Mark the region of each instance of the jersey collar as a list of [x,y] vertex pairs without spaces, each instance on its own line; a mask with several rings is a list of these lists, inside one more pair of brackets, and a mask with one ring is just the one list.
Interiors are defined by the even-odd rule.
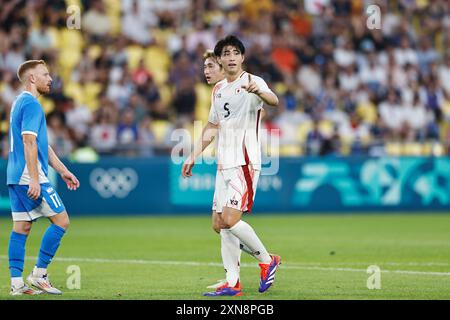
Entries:
[[24,90],[23,89],[22,93],[26,93],[32,95],[34,98],[34,96],[30,91]]
[[242,72],[234,81],[230,82],[229,83],[227,79],[226,82],[227,80],[227,84],[231,84],[237,81],[241,78],[242,78],[242,77],[246,72],[247,71],[242,71]]

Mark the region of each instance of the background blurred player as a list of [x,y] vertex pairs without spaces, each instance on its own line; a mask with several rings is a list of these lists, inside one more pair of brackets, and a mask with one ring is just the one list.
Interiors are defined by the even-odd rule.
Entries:
[[[20,65],[17,72],[17,76],[24,86],[24,91],[17,97],[12,106],[10,120],[10,146],[7,171],[7,181],[11,203],[11,207],[13,222],[13,230],[10,236],[9,247],[9,266],[11,277],[11,295],[38,294],[45,292],[52,294],[61,294],[61,291],[52,286],[47,275],[47,268],[55,254],[69,225],[69,217],[59,196],[48,180],[48,163],[61,175],[70,190],[76,190],[79,186],[79,180],[64,166],[48,143],[46,120],[44,112],[37,98],[41,95],[49,93],[52,80],[44,60],[29,60]],[[40,249],[35,267],[27,279],[30,284],[40,290],[34,290],[25,284],[22,277],[25,254],[25,244],[33,222],[40,217],[48,217],[52,224],[48,228],[43,236]]]
[[[214,292],[204,294],[211,296],[219,296],[223,295],[238,296],[242,294],[241,285],[239,279],[240,243],[245,244],[260,262],[261,272],[260,292],[266,291],[274,281],[274,276],[280,262],[280,257],[270,255],[250,225],[241,220],[243,212],[250,212],[252,207],[261,166],[261,161],[259,131],[261,110],[264,103],[274,106],[278,105],[278,99],[261,78],[250,75],[242,70],[245,49],[241,41],[232,35],[217,42],[214,52],[224,70],[226,78],[215,85],[212,96],[212,104],[207,126],[218,129],[219,138],[218,143],[218,173],[216,177],[215,195],[213,209],[222,216],[221,235],[221,249],[223,262],[228,281]],[[214,136],[206,135],[202,140],[206,142],[197,147],[184,165],[182,174],[187,177],[192,175],[193,160],[204,150],[203,146]]]

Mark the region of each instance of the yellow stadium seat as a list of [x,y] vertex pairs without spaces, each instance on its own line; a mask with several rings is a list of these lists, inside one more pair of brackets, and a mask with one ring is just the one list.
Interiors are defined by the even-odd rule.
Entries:
[[131,46],[126,47],[125,52],[126,50],[128,61],[128,67],[132,70],[136,69],[137,68],[140,61],[143,57],[144,50],[142,47],[134,45],[129,45]]
[[55,27],[51,26],[47,29],[51,39],[53,49],[54,48],[60,48],[60,35],[59,30]]
[[100,83],[94,82],[90,82],[85,84],[83,88],[84,96],[84,100],[85,104],[91,111],[95,111],[98,107],[99,105],[99,101],[98,97],[100,93],[102,90],[102,86]]
[[66,49],[60,51],[58,61],[59,73],[65,83],[69,81],[73,68],[79,63],[81,56],[81,52],[77,50]]
[[166,106],[170,105],[170,104],[172,100],[173,92],[170,86],[166,85],[161,85],[163,86],[158,86],[158,89],[160,94],[161,102]]
[[434,143],[432,147],[432,152],[433,156],[440,157],[438,156],[443,156],[445,153],[445,147],[440,143]]
[[351,152],[351,145],[347,140],[346,142],[342,142],[340,150],[340,153],[343,155],[349,155]]
[[84,94],[82,86],[78,83],[74,82],[68,82],[64,87],[64,94],[72,98],[79,104],[85,105],[84,104]]
[[284,83],[280,82],[276,82],[278,83],[275,83],[274,88],[277,93],[281,95],[282,95],[286,92],[288,88],[287,87]]
[[262,154],[267,156],[270,157],[276,157],[280,155],[280,147],[277,145],[269,144],[265,146],[263,146]]
[[298,136],[298,141],[301,143],[305,142],[308,134],[311,129],[313,128],[312,123],[311,121],[307,121],[300,124],[299,128],[298,126],[297,138]]
[[116,35],[120,33],[121,29],[121,1],[104,1],[106,9],[106,12],[108,16],[111,25],[111,29],[110,33],[113,35]]
[[281,156],[292,157],[299,156],[302,154],[302,150],[299,144],[288,144],[286,145],[281,145],[280,148],[280,154]]
[[4,121],[0,121],[0,132],[4,133],[8,132],[9,128],[9,121],[7,120],[2,120]]
[[195,118],[205,123],[208,121],[210,107],[211,101],[211,94],[212,88],[209,86],[205,84],[201,83],[197,83],[195,87],[195,90],[197,98],[195,109]]
[[413,142],[409,142],[411,143],[404,143],[402,147],[402,151],[401,154],[407,156],[418,156],[422,155],[422,145],[419,143]]
[[442,103],[442,110],[444,114],[446,117],[450,117],[450,100],[445,99]]
[[65,0],[66,5],[67,7],[71,5],[75,5],[81,8],[80,9],[84,8],[83,7],[81,0]]
[[402,148],[400,143],[394,142],[387,142],[385,145],[385,151],[387,155],[394,156],[400,156],[402,151]]
[[321,120],[319,124],[319,130],[321,134],[326,136],[330,136],[333,134],[334,130],[334,126],[332,122],[328,120]]
[[162,47],[166,47],[169,36],[176,32],[173,28],[162,29],[158,28],[153,28],[151,31],[154,38],[157,45]]
[[422,155],[424,156],[428,156],[432,155],[432,151],[433,147],[431,143],[424,143],[422,146]]
[[53,100],[44,97],[40,97],[39,100],[44,110],[45,114],[47,114],[53,111],[55,107]]
[[88,54],[89,57],[93,60],[97,59],[101,54],[102,52],[102,47],[99,45],[90,45],[87,50]]
[[361,119],[366,123],[371,124],[375,124],[377,120],[378,116],[376,107],[373,103],[369,102],[365,103],[362,103],[358,104],[356,111],[356,112]]
[[64,93],[68,96],[73,98],[77,103],[88,107],[91,111],[95,111],[98,107],[99,101],[98,96],[102,89],[102,85],[100,83],[92,82],[82,85],[78,83],[74,82],[69,82],[64,88]]
[[81,52],[77,50],[72,50],[68,49],[66,50],[62,50],[60,51],[59,60],[59,65],[63,68],[67,68],[71,69],[75,67],[79,62],[81,57]]
[[171,62],[171,58],[166,50],[159,46],[151,46],[145,50],[144,55],[144,61],[145,65],[148,69],[154,76],[155,83],[162,84],[166,82],[168,77],[168,72]]
[[84,41],[81,30],[63,28],[60,32],[60,48],[63,49],[68,49],[81,51],[84,45]]
[[156,120],[152,121],[152,130],[153,132],[155,137],[156,143],[160,143],[163,142],[168,132],[168,127],[169,129],[170,124],[168,121],[164,120]]

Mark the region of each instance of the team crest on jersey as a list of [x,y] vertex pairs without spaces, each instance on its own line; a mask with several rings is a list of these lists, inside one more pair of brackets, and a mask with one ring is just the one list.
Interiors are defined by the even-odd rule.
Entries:
[[55,190],[51,187],[50,187],[46,189],[47,193],[51,193]]
[[236,88],[235,93],[236,94],[240,94],[242,91],[242,89],[240,88]]

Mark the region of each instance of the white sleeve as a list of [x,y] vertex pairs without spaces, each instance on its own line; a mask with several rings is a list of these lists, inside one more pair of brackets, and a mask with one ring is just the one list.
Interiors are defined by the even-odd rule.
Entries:
[[256,82],[256,83],[258,87],[261,92],[273,93],[271,89],[270,89],[265,81],[260,77],[252,75],[252,77],[251,75],[253,81]]
[[213,103],[210,108],[209,116],[207,121],[215,125],[219,124],[219,119],[216,111],[215,110]]

